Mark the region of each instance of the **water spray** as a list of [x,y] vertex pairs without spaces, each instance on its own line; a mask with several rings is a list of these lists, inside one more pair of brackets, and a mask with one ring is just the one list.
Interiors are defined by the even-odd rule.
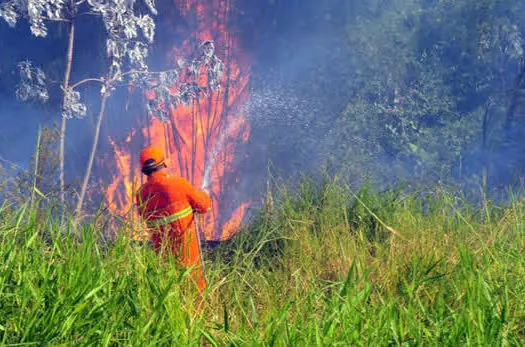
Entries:
[[[211,155],[207,165],[205,167],[201,189],[207,189],[211,183],[210,178],[212,169],[215,163],[217,155],[221,151],[224,144],[225,138],[231,133],[233,128],[233,123],[230,123],[224,132],[222,132]],[[204,233],[201,223],[195,218],[196,233],[197,235],[201,263],[206,283],[207,281],[206,271],[203,258],[202,248],[201,232]]]
[[[225,131],[221,133],[217,142],[209,158],[207,165],[205,167],[201,189],[208,189],[211,183],[211,172],[213,167],[214,167],[217,156],[223,148],[225,140],[231,133],[234,128],[232,121],[225,130]],[[204,269],[204,264],[202,255],[201,244],[201,231],[203,234],[201,223],[195,220],[197,231],[196,231],[198,239],[199,249],[201,256],[202,266],[206,277],[206,273]]]
[[226,138],[230,135],[234,128],[234,122],[231,122],[225,130],[220,134],[219,138],[214,147],[213,151],[212,151],[204,171],[203,179],[201,187],[202,189],[206,189],[210,186],[211,182],[211,172],[215,164],[217,156],[223,148]]

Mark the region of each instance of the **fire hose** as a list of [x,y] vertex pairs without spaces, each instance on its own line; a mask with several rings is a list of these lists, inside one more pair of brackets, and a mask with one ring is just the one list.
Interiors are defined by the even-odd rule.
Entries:
[[200,224],[197,217],[199,215],[197,214],[196,213],[194,220],[196,227],[196,231],[198,243],[198,248],[202,267],[204,276],[206,283],[208,282],[207,279],[206,270],[204,264],[203,255],[201,245],[201,235],[200,237],[201,231]]
[[[196,231],[198,243],[198,248],[202,267],[204,276],[206,283],[208,282],[206,272],[202,250],[201,239],[201,232],[205,233],[204,232],[201,227],[201,226],[197,217],[200,214],[195,214],[194,222],[195,222],[196,227]],[[209,192],[206,186],[206,181],[204,181],[201,187],[201,189],[207,191],[205,192]]]

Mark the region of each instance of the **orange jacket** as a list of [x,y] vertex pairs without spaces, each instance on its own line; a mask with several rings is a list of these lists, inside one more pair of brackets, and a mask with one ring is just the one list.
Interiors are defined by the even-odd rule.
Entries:
[[139,212],[148,225],[152,234],[152,240],[157,252],[165,248],[180,259],[183,265],[194,268],[192,273],[201,291],[205,288],[205,281],[193,212],[202,213],[208,212],[211,208],[211,199],[205,192],[197,190],[185,179],[181,177],[171,177],[161,170],[150,175],[147,182],[141,186],[136,198]]

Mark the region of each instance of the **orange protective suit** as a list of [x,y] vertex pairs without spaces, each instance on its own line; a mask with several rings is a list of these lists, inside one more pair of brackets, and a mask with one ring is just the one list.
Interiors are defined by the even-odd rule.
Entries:
[[[148,176],[147,182],[140,187],[136,198],[139,212],[150,229],[154,246],[157,253],[161,251],[167,251],[179,258],[182,264],[192,269],[191,274],[201,292],[206,288],[206,281],[200,251],[200,247],[194,217],[194,211],[198,213],[207,213],[211,208],[211,198],[204,192],[196,189],[183,177],[171,177],[162,171],[157,171]],[[155,158],[159,163],[163,162],[163,158]],[[141,163],[143,158],[141,154]]]

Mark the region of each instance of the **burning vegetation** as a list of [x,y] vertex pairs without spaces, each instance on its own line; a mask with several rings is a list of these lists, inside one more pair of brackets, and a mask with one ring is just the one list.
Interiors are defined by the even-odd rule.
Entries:
[[[161,73],[155,83],[149,85],[145,96],[148,113],[148,121],[132,131],[123,142],[110,137],[110,143],[114,150],[113,160],[116,170],[107,189],[107,204],[114,215],[127,216],[133,208],[133,197],[136,190],[144,181],[136,160],[130,149],[137,139],[143,140],[140,146],[153,145],[163,149],[166,154],[166,162],[172,175],[184,176],[195,186],[206,186],[210,191],[213,202],[212,212],[205,216],[202,231],[206,240],[223,240],[229,238],[238,231],[250,202],[235,202],[224,198],[224,191],[237,188],[226,182],[239,182],[239,178],[227,179],[235,174],[233,164],[236,147],[248,140],[250,131],[245,108],[240,107],[249,97],[248,87],[250,66],[242,57],[235,34],[228,30],[228,16],[231,4],[228,0],[211,0],[175,1],[184,18],[196,18],[193,34],[179,46],[166,53],[175,60],[173,64],[179,67],[181,72],[177,74],[173,71]],[[188,59],[196,45],[200,45],[197,53],[193,59]],[[147,235],[133,235],[142,240]]]

